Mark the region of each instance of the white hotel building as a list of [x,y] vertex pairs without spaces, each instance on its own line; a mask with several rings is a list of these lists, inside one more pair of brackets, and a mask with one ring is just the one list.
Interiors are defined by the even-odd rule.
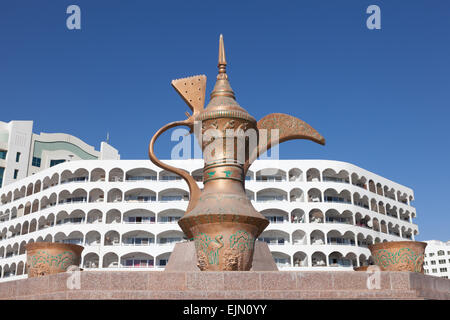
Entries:
[[432,240],[428,241],[424,241],[428,244],[425,250],[424,269],[425,274],[445,278],[450,278],[450,241],[444,242],[436,240]]
[[[51,241],[80,244],[84,246],[82,268],[130,270],[135,269],[163,270],[176,242],[183,241],[184,236],[177,223],[187,207],[189,196],[187,185],[180,177],[157,167],[148,160],[120,160],[116,150],[104,142],[100,152],[67,134],[41,135],[46,137],[48,144],[41,146],[40,153],[35,153],[31,145],[27,160],[21,155],[19,161],[25,160],[27,171],[25,175],[12,179],[10,175],[15,169],[16,152],[27,152],[14,150],[15,132],[7,130],[9,124],[0,123],[0,138],[4,144],[0,146],[6,153],[5,161],[0,160],[0,168],[4,168],[3,185],[0,189],[0,282],[26,277],[26,244],[39,241]],[[370,254],[366,245],[386,241],[413,240],[419,229],[412,219],[416,217],[416,209],[410,205],[415,198],[411,189],[346,162],[322,160],[256,160],[246,178],[246,192],[256,209],[272,221],[258,239],[267,242],[280,270],[349,270],[349,267],[367,264]],[[202,160],[166,160],[171,164],[189,171],[202,187]],[[80,149],[94,155],[98,160],[84,159]],[[40,136],[32,134],[30,141]],[[52,142],[56,143],[48,150]]]

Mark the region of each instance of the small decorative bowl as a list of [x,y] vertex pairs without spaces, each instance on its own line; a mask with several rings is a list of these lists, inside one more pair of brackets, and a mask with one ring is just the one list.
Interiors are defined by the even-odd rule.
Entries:
[[383,271],[406,271],[424,273],[423,265],[424,261],[424,254],[427,243],[414,241],[395,241],[393,242],[386,242],[370,245],[369,246],[374,263]]
[[56,273],[65,272],[68,268],[70,266],[74,265],[78,267],[80,265],[81,257],[81,252],[85,249],[81,246],[73,244],[68,244],[48,242],[37,242],[35,243],[31,243],[26,246],[27,254],[27,263],[28,277],[38,277]]

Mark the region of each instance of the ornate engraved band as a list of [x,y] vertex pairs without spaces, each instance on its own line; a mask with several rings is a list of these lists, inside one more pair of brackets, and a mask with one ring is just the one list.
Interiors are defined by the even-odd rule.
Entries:
[[195,119],[200,121],[219,118],[234,118],[241,119],[256,123],[256,120],[250,115],[248,113],[236,110],[219,110],[217,111],[205,112],[199,115],[197,119]]

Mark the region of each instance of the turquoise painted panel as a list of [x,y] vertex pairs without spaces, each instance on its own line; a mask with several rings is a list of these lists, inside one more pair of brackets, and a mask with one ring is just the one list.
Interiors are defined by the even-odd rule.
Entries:
[[71,152],[79,157],[84,160],[93,160],[98,159],[98,157],[87,152],[83,150],[79,147],[75,145],[68,142],[59,141],[55,142],[47,142],[35,141],[34,146],[33,157],[41,158],[43,150],[51,151],[64,150]]

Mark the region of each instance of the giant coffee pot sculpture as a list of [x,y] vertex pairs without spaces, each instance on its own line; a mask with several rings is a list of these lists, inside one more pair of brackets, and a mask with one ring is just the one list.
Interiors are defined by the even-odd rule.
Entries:
[[[206,82],[206,76],[201,75],[171,81],[172,85],[192,110],[192,115],[187,113],[188,119],[167,124],[156,132],[149,144],[149,158],[158,166],[179,175],[187,182],[190,192],[190,201],[185,214],[178,222],[187,237],[194,240],[199,268],[207,271],[230,270],[249,271],[252,265],[255,240],[270,223],[265,217],[254,209],[245,192],[245,178],[247,170],[255,159],[276,144],[293,139],[308,139],[320,144],[325,145],[325,139],[308,124],[297,118],[284,114],[276,113],[267,115],[258,122],[237,103],[226,73],[226,64],[223,38],[221,34],[219,44],[218,76],[208,106],[204,109]],[[204,189],[200,190],[194,178],[185,171],[162,162],[154,155],[154,143],[164,131],[177,126],[186,126],[190,128],[190,132],[195,134],[204,154],[204,162],[203,177]],[[235,133],[230,138],[230,132]]]

